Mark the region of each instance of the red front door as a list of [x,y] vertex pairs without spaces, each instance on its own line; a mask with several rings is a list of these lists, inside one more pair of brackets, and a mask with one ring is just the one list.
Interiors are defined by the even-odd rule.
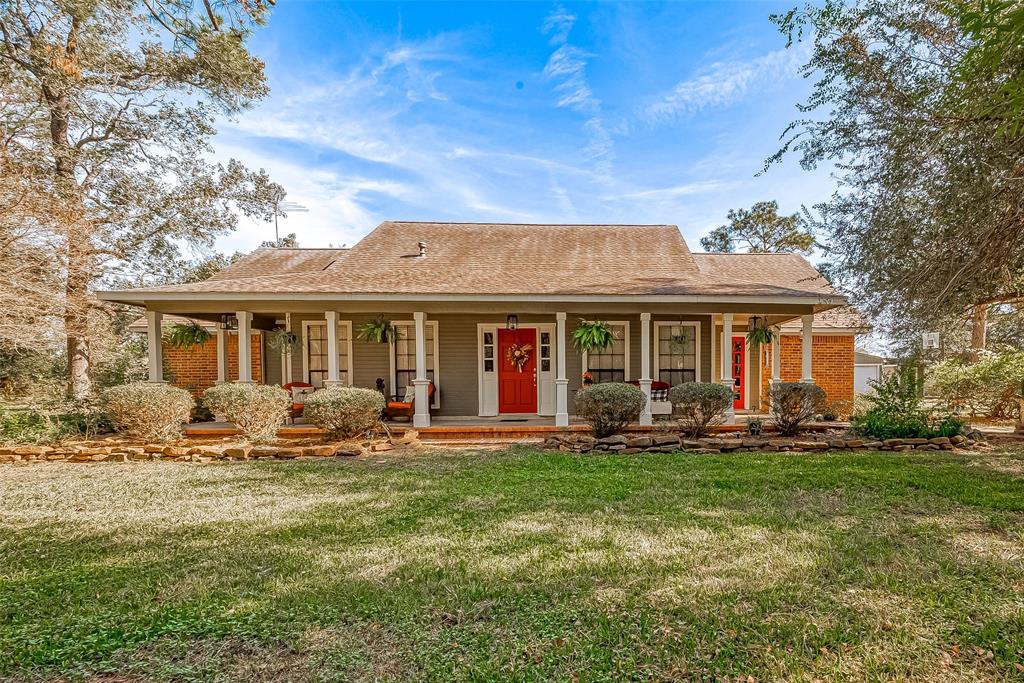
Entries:
[[732,371],[734,382],[734,409],[743,409],[745,400],[745,338],[742,336],[734,336],[732,339],[732,351],[731,355]]
[[520,329],[516,330],[498,329],[499,370],[498,375],[499,413],[537,413],[536,359],[537,353],[537,335],[535,329]]

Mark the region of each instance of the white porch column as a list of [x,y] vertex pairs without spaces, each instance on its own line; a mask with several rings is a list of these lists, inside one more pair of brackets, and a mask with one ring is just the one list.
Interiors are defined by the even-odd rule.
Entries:
[[[733,375],[732,350],[733,322],[734,313],[723,313],[723,326],[722,359],[721,384],[727,388],[731,393],[735,391],[735,381]],[[725,424],[735,424],[735,412],[733,403],[730,402],[725,412]]]
[[217,379],[215,383],[220,384],[228,382],[228,350],[229,332],[219,323],[216,330]]
[[803,315],[802,320],[803,325],[802,332],[802,371],[801,382],[806,383],[814,383],[812,372],[812,355],[813,333],[813,315]]
[[325,380],[325,386],[332,387],[341,385],[339,365],[338,334],[337,335],[338,319],[338,313],[335,311],[325,311],[327,338],[327,377]]
[[[290,384],[292,381],[292,347],[289,345],[284,345],[281,350],[282,370],[282,384]],[[292,332],[291,313],[285,313],[285,323],[284,328],[286,332]]]
[[646,398],[645,406],[641,412],[639,420],[641,425],[653,425],[653,419],[651,401],[651,388],[652,384],[651,369],[651,314],[644,311],[641,315],[641,374],[639,380],[640,387]]
[[237,311],[236,315],[238,323],[238,382],[245,383],[252,383],[251,347],[251,331],[252,313],[245,311]]
[[781,331],[777,331],[771,346],[771,383],[781,382]]
[[148,381],[156,383],[164,382],[163,375],[162,340],[162,314],[156,311],[146,310],[147,330],[148,374]]
[[555,381],[556,403],[555,426],[564,427],[569,426],[568,403],[568,380],[566,374],[566,312],[556,312],[556,369],[557,373]]
[[426,373],[426,337],[425,312],[414,312],[415,332],[415,345],[416,375],[413,381],[415,392],[413,426],[417,428],[430,426],[429,404],[430,400],[429,393],[429,380]]

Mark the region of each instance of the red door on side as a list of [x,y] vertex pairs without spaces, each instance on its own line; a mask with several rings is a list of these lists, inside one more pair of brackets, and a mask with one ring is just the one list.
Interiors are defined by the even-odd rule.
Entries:
[[[536,413],[538,408],[536,363],[537,353],[537,334],[535,329],[520,329],[514,330],[498,329],[498,401],[499,413]],[[522,363],[516,363],[517,353]]]
[[732,349],[731,356],[732,370],[734,381],[734,409],[743,409],[745,402],[745,338],[741,336],[734,336],[732,339]]

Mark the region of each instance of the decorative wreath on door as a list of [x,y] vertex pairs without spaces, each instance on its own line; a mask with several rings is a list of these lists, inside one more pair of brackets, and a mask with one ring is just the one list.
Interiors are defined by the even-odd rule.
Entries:
[[532,344],[526,344],[520,345],[516,344],[512,344],[508,347],[507,356],[509,363],[514,366],[518,372],[522,373],[525,365],[530,359],[533,348]]

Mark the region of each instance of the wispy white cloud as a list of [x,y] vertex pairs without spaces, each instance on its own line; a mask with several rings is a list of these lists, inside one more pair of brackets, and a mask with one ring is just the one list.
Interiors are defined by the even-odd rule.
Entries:
[[594,162],[601,173],[609,175],[614,157],[614,143],[603,118],[601,100],[595,96],[585,74],[588,61],[594,55],[569,43],[567,38],[577,18],[558,5],[543,22],[542,31],[551,34],[550,43],[558,46],[550,56],[543,71],[544,77],[553,83],[558,96],[556,106],[569,109],[589,116],[582,126],[588,141],[584,151],[587,157]]
[[809,55],[802,45],[794,48],[778,50],[747,61],[718,61],[711,64],[692,77],[681,81],[668,92],[646,107],[641,117],[651,122],[665,121],[692,114],[708,108],[722,107],[736,103],[753,93],[766,88],[780,81],[794,77]]
[[623,194],[619,198],[628,199],[640,199],[657,200],[670,199],[728,189],[736,184],[719,180],[708,180],[688,183],[667,187],[647,189]]

